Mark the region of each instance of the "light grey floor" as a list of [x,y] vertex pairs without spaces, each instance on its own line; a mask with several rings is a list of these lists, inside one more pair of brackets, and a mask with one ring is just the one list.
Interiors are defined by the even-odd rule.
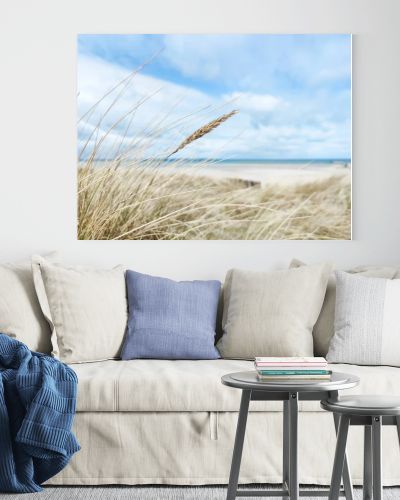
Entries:
[[[32,494],[0,494],[0,500],[76,500],[80,499],[89,500],[196,500],[225,500],[226,496],[226,487],[200,487],[196,488],[190,487],[83,487],[64,487],[60,488],[52,487],[47,487],[43,492]],[[400,500],[400,488],[384,488],[383,500]],[[362,500],[362,490],[359,488],[355,488],[355,500]],[[313,500],[324,497],[301,497],[305,500]]]

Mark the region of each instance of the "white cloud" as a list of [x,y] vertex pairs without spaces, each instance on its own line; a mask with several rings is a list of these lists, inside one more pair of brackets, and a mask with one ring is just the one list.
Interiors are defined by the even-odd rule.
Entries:
[[233,93],[224,95],[224,99],[228,101],[234,101],[235,106],[237,106],[240,110],[247,111],[253,113],[268,113],[274,110],[280,106],[284,105],[284,101],[280,98],[269,94],[259,94],[248,92],[233,92]]
[[[348,138],[350,134],[350,121],[333,120],[334,115],[324,114],[318,103],[327,96],[315,96],[315,102],[310,102],[300,96],[292,103],[279,96],[266,93],[233,92],[218,98],[188,87],[138,73],[120,96],[120,87],[102,101],[78,126],[78,148],[82,146],[91,135],[91,147],[103,136],[107,134],[98,156],[106,157],[120,150],[121,143],[126,147],[135,145],[134,152],[139,150],[143,156],[164,155],[171,151],[186,137],[200,126],[235,107],[241,111],[221,126],[183,150],[176,157],[282,158],[347,156]],[[87,55],[80,55],[78,65],[79,117],[85,113],[114,86],[129,76],[129,71],[117,65]],[[131,115],[118,122],[129,110],[133,110]]]
[[[148,143],[153,135],[153,149],[166,152],[179,143],[186,135],[211,119],[215,114],[225,112],[215,110],[213,114],[209,110],[221,103],[196,90],[141,74],[136,74],[125,90],[122,85],[99,103],[95,109],[86,116],[79,125],[79,133],[81,142],[99,125],[101,129],[98,135],[101,136],[110,130],[101,150],[103,155],[114,144],[122,141],[129,122],[128,138],[124,140],[127,145],[133,138],[146,137]],[[80,56],[78,70],[79,85],[78,112],[81,117],[112,88],[129,76],[129,72],[118,66],[90,56]],[[132,109],[132,113],[120,122],[118,121]]]

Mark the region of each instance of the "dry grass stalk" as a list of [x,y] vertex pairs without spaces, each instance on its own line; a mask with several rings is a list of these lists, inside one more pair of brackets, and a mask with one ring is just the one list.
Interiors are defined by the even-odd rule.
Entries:
[[213,120],[198,129],[190,135],[171,153],[166,157],[168,158],[173,155],[187,146],[191,143],[199,139],[221,125],[223,123],[233,116],[238,113],[238,110],[234,110],[230,112],[225,114]]
[[109,166],[95,167],[88,176],[88,166],[78,170],[79,206],[79,217],[78,234],[80,239],[284,239],[350,239],[350,175],[334,176],[321,181],[314,181],[295,186],[273,185],[262,187],[246,187],[241,181],[215,179],[190,175],[161,166],[155,167],[136,165],[115,170],[111,161]]

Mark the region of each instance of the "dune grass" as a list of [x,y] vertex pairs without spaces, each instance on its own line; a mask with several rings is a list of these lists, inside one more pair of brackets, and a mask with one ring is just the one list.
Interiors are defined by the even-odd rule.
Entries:
[[[166,114],[138,133],[132,131],[136,111],[143,106],[153,95],[144,96],[113,123],[107,125],[107,118],[143,66],[141,66],[116,85],[85,111],[78,121],[78,127],[85,131],[78,157],[78,238],[83,240],[142,239],[261,239],[349,239],[351,224],[351,198],[350,171],[317,181],[289,185],[277,184],[267,186],[251,185],[241,180],[214,178],[189,171],[202,167],[201,163],[183,171],[178,168],[185,160],[175,160],[173,166],[166,160],[194,142],[213,132],[218,126],[228,126],[231,120],[240,110],[226,110],[227,105],[231,109],[233,103],[224,103],[216,109],[207,107],[176,119]],[[165,146],[160,139],[170,131],[178,132],[178,143]],[[210,157],[222,158],[221,152],[210,151]],[[211,121],[202,115],[213,112]],[[198,124],[193,132],[192,121]],[[115,144],[113,137],[117,131],[117,138]],[[105,157],[108,161],[97,161]]]
[[78,239],[98,239],[102,240],[117,239],[261,239],[350,239],[351,200],[350,175],[334,176],[322,180],[294,185],[248,186],[240,180],[216,179],[174,171],[168,171],[169,167],[150,166],[133,163],[122,168],[111,161],[102,166],[89,163],[78,168]]

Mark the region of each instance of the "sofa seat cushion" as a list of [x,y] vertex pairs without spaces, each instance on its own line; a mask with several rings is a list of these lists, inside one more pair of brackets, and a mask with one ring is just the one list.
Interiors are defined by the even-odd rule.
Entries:
[[[77,412],[117,411],[130,412],[157,412],[206,411],[215,412],[238,411],[240,402],[241,391],[221,384],[221,377],[225,374],[253,369],[252,361],[234,360],[204,360],[194,361],[143,360],[126,361],[112,360],[93,363],[76,364],[72,365],[79,378]],[[336,371],[345,372],[359,376],[362,381],[359,386],[350,390],[346,390],[344,394],[399,394],[400,380],[400,368],[359,366],[354,365],[334,364],[329,367]],[[251,402],[250,411],[282,411],[282,402],[260,402]],[[300,411],[322,411],[318,401],[307,401],[299,403]]]

